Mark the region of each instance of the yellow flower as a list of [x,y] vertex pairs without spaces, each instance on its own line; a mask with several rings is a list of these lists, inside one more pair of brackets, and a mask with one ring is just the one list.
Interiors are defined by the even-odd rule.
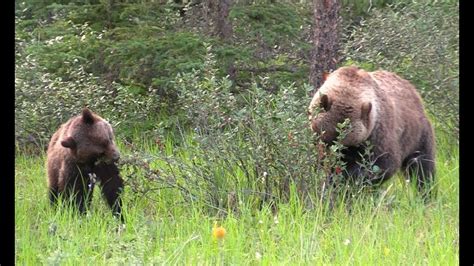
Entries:
[[223,239],[225,237],[226,231],[222,226],[217,226],[217,222],[218,221],[214,222],[214,225],[212,230],[212,234],[215,239]]
[[385,246],[383,251],[385,256],[388,256],[390,253],[390,249],[386,247]]

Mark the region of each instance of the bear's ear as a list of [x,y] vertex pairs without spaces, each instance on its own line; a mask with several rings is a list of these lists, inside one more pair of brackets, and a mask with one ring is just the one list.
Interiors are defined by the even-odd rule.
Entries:
[[82,111],[82,119],[84,123],[89,124],[93,124],[95,120],[93,115],[91,111],[87,108],[84,108]]
[[67,137],[67,138],[62,141],[61,140],[61,145],[66,148],[70,148],[72,149],[76,147],[76,143],[74,139],[72,138],[74,137]]
[[320,100],[320,107],[322,107],[326,112],[330,110],[332,103],[332,102],[326,94],[322,94],[324,95],[321,95]]
[[326,81],[330,73],[331,72],[325,71],[323,71],[322,78],[323,82]]
[[366,102],[362,104],[361,111],[361,117],[362,121],[369,121],[369,117],[372,107],[372,106],[371,102]]

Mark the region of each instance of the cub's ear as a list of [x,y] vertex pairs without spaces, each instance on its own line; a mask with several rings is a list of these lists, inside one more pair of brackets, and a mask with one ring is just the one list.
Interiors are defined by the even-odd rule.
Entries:
[[73,137],[69,136],[71,137],[68,137],[62,141],[61,140],[61,145],[66,148],[70,148],[72,149],[76,147],[76,142],[73,138]]
[[372,106],[371,102],[366,102],[362,104],[361,109],[361,117],[362,121],[369,121],[370,111],[371,113]]
[[332,102],[326,94],[322,94],[324,95],[321,95],[320,100],[320,107],[322,107],[326,112],[330,110],[332,103]]
[[82,111],[82,119],[84,123],[89,124],[93,124],[95,120],[94,117],[94,116],[91,111],[87,108],[84,108]]

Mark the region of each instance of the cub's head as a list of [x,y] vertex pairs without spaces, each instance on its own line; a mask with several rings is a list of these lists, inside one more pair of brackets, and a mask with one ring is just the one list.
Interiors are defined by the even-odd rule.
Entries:
[[74,118],[70,125],[66,130],[64,138],[61,141],[61,145],[66,148],[71,149],[72,153],[75,157],[76,161],[80,163],[94,163],[98,161],[104,161],[109,163],[117,161],[120,156],[120,154],[114,142],[114,134],[111,125],[105,120],[88,109],[84,108],[81,115]]
[[319,135],[322,141],[328,144],[332,144],[336,139],[338,135],[337,130],[337,123],[343,123],[345,119],[350,119],[350,130],[341,143],[346,146],[357,146],[368,139],[374,128],[377,108],[375,99],[374,88],[376,85],[366,72],[353,67],[345,67],[337,70],[331,74],[321,88],[317,91],[312,100],[309,107],[308,112],[311,128],[315,133]]

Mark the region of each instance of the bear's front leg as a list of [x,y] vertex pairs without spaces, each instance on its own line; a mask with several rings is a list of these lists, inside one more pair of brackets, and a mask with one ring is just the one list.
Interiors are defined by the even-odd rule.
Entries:
[[119,174],[119,170],[117,166],[113,163],[109,164],[101,163],[94,167],[94,173],[97,175],[101,182],[100,185],[101,185],[102,193],[111,209],[115,217],[120,217],[121,222],[124,222],[124,218],[122,212],[122,206],[121,195],[124,186],[123,181]]
[[367,165],[361,165],[356,162],[347,163],[345,175],[353,181],[357,182],[358,181],[363,183],[361,184],[372,185],[380,185],[393,176],[399,167],[399,162],[396,157],[387,152],[380,155],[374,155],[375,161]]
[[352,180],[358,180],[366,176],[366,171],[363,170],[361,166],[356,163],[351,163],[346,166],[346,170],[345,174],[346,178],[350,178]]

